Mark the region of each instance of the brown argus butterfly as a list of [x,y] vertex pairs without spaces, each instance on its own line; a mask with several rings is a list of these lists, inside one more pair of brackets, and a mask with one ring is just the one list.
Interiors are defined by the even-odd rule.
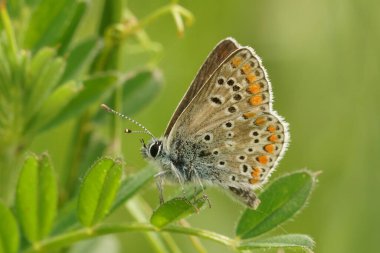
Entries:
[[[233,38],[226,38],[218,44],[208,57],[177,108],[170,121],[163,137],[157,139],[145,128],[133,120],[147,133],[153,137],[149,144],[143,144],[142,151],[143,156],[149,160],[154,161],[161,170],[156,176],[171,179],[182,184],[192,182],[202,185],[202,183],[220,186],[228,191],[247,206],[254,209],[261,203],[253,191],[260,187],[266,182],[284,153],[286,149],[289,139],[287,124],[272,108],[272,93],[270,81],[261,61],[252,48],[239,45]],[[131,119],[114,111],[103,104],[105,109],[126,118]],[[159,187],[161,201],[162,199],[161,187]]]

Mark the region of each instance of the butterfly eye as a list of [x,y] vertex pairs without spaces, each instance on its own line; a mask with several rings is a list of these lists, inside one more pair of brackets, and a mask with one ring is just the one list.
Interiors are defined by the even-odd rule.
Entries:
[[150,146],[149,151],[150,155],[154,158],[160,153],[161,149],[161,144],[163,143],[159,142],[155,142]]

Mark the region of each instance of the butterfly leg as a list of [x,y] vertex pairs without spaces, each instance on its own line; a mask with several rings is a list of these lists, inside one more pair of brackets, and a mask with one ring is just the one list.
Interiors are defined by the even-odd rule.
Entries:
[[[183,192],[183,196],[178,198],[184,199],[183,200],[191,206],[197,214],[201,211],[200,210],[198,207],[198,206],[200,203],[201,202],[207,201],[208,202],[210,207],[211,207],[210,204],[208,197],[205,193],[204,195],[198,198],[197,197],[197,196],[200,192],[198,188],[197,190],[197,186],[194,186],[194,191],[192,194],[188,192]],[[190,190],[189,187],[188,190]]]
[[205,199],[203,200],[207,201],[209,208],[211,208],[211,203],[207,194],[204,193],[201,198],[201,199]]
[[198,199],[196,199],[196,187],[195,185],[194,196],[194,202],[199,201],[197,200],[202,199],[208,202],[209,208],[211,208],[211,203],[209,199],[207,194],[205,193],[205,189],[203,185],[199,175],[196,169],[193,169],[193,171],[201,188],[202,193],[202,197]]
[[154,176],[156,183],[156,185],[159,193],[159,197],[160,205],[164,203],[163,190],[163,176],[168,172],[166,171],[162,171],[158,173]]
[[251,189],[247,188],[238,188],[230,186],[228,189],[239,198],[240,202],[241,201],[245,204],[250,208],[256,210],[260,203],[260,201],[256,195]]
[[184,187],[184,180],[180,173],[179,173],[177,169],[174,165],[175,164],[171,164],[171,171],[175,177],[176,177],[178,181],[181,186],[183,192],[185,192]]

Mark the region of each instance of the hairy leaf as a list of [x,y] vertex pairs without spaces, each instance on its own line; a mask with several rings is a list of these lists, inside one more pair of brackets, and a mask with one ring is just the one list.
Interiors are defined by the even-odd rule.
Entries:
[[311,252],[314,246],[314,241],[310,237],[306,235],[296,234],[286,234],[288,235],[283,235],[262,239],[255,239],[243,240],[240,244],[238,248],[241,250],[245,250],[264,249],[272,248],[295,249],[299,249],[303,251]]
[[157,227],[163,227],[169,224],[178,220],[199,212],[199,211],[204,205],[207,199],[202,198],[196,199],[195,203],[191,203],[187,198],[175,198],[166,202],[160,206],[154,212],[151,217],[150,222]]
[[303,170],[279,178],[271,183],[272,184],[260,194],[261,203],[257,210],[253,210],[247,209],[243,214],[238,223],[236,230],[236,235],[242,238],[248,238],[257,236],[269,231],[291,218],[304,207],[312,191],[315,181],[315,176],[308,171]]
[[100,158],[87,173],[81,186],[79,194],[77,211],[78,217],[81,223],[86,226],[91,226],[99,222],[106,216],[109,211],[116,196],[121,180],[122,168],[121,164],[109,158]]
[[0,253],[15,253],[18,251],[19,243],[19,232],[17,223],[15,218],[10,210],[1,202],[0,203],[0,218],[1,216],[0,223]]
[[57,190],[57,185],[52,166],[47,155],[43,154],[40,158],[33,154],[27,155],[27,157],[22,168],[17,186],[16,199],[16,207],[18,219],[26,237],[31,243],[45,238],[51,230],[52,224],[56,214],[57,202],[58,197]]

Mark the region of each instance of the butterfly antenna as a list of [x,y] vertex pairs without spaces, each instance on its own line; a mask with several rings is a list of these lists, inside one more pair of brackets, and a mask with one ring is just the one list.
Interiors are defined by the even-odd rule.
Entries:
[[127,128],[124,130],[124,132],[129,134],[130,133],[142,133],[149,134],[147,132],[143,131],[138,131]]
[[114,110],[107,106],[108,105],[102,104],[101,103],[101,107],[108,112],[112,113],[122,118],[126,119],[130,121],[136,125],[143,129],[143,131],[133,131],[130,129],[125,129],[125,133],[144,133],[149,135],[154,139],[156,139],[152,133],[145,127],[140,123],[133,119]]

